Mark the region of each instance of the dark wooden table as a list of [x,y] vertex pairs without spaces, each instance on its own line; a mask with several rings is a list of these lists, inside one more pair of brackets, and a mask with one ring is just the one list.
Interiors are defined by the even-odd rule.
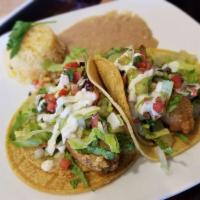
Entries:
[[[30,10],[29,11],[23,14],[19,14],[17,17],[18,19],[29,20],[33,21],[36,20],[61,13],[66,12],[70,10],[74,10],[92,5],[106,2],[112,0],[59,0],[35,0],[35,5],[31,8],[26,8]],[[200,0],[168,0],[168,1],[182,9],[197,21],[200,22]],[[182,193],[168,199],[169,200],[200,200],[200,184]],[[5,28],[7,28],[8,31],[11,25],[12,27],[12,21],[9,26]],[[36,2],[40,1],[40,5]],[[43,7],[44,8],[46,8],[44,13]],[[33,11],[37,10],[37,12],[32,13],[34,12]]]

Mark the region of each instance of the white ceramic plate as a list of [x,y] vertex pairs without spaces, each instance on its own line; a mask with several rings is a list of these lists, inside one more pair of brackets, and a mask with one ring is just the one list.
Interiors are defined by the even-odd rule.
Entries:
[[[116,181],[109,185],[96,191],[73,196],[57,196],[39,192],[27,186],[16,177],[8,165],[4,146],[5,140],[6,128],[11,117],[18,107],[26,97],[30,87],[21,85],[7,76],[3,59],[7,36],[0,37],[0,128],[0,199],[11,200],[20,200],[24,199],[29,200],[60,200],[64,199],[75,200],[81,199],[82,200],[113,200],[111,199],[119,200],[123,199],[130,200],[135,199],[140,200],[162,199],[180,192],[200,182],[200,158],[198,157],[200,150],[200,143],[196,145],[191,149],[174,159],[170,164],[170,175],[166,175],[161,169],[159,163],[152,163],[141,157],[137,162],[129,171]],[[151,28],[155,37],[160,41],[159,46],[165,48],[177,50],[184,49],[196,54],[200,52],[200,25],[181,11],[167,2],[159,0],[134,0],[126,1],[124,0],[93,7],[61,15],[53,18],[58,22],[52,25],[53,29],[58,33],[85,17],[102,14],[115,9],[121,11],[128,10],[138,14],[143,17]]]

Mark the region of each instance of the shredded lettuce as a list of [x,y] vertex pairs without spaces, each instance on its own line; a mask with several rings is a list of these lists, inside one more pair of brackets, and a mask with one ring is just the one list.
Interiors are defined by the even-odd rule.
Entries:
[[115,158],[116,154],[105,149],[101,147],[93,146],[89,146],[86,148],[81,150],[82,153],[93,154],[100,156],[102,156],[106,159],[109,160],[113,160]]
[[82,59],[86,60],[88,55],[87,52],[88,51],[84,48],[73,48],[70,53],[70,54],[66,56],[64,63],[69,63],[76,60]]
[[103,54],[103,58],[104,57],[113,62],[119,57],[120,57],[120,55],[124,53],[127,49],[128,48],[113,48],[107,51],[107,52]]
[[28,103],[23,106],[23,107],[16,117],[10,133],[10,141],[18,147],[35,147],[46,142],[47,142],[51,135],[51,132],[50,132],[46,130],[42,130],[37,121],[37,112],[35,112],[35,107],[32,107],[32,103],[28,104]]
[[[50,72],[62,72],[64,68],[64,65],[67,63],[73,62],[80,59],[86,60],[87,58],[87,50],[83,48],[74,48],[70,53],[70,54],[65,57],[65,61],[62,63],[61,64],[55,63],[49,60],[45,60],[42,64],[42,67],[46,70]],[[72,73],[73,72],[70,72],[70,78]]]
[[62,72],[63,70],[63,68],[64,64],[58,64],[53,62],[49,60],[45,60],[42,64],[42,67],[46,70],[50,72]]
[[180,95],[176,95],[172,97],[168,103],[167,108],[167,112],[171,112],[176,109],[176,108],[180,102],[182,98],[182,96]]
[[16,139],[15,138],[15,133],[14,135],[15,130],[19,130],[26,121],[28,116],[28,113],[24,112],[22,112],[20,111],[17,116],[11,131],[10,138],[12,140]]
[[91,106],[89,107],[83,108],[79,110],[74,112],[74,116],[75,114],[76,118],[80,118],[87,119],[91,117],[93,115],[97,113],[100,109],[100,107],[96,106]]
[[156,139],[157,146],[158,145],[161,149],[161,150],[167,154],[167,155],[171,155],[173,152],[173,151],[172,147],[169,146],[162,141],[163,140]]
[[120,151],[120,149],[119,144],[115,135],[113,134],[105,133],[101,131],[101,130],[97,128],[93,128],[89,136],[82,138],[83,139],[77,138],[70,138],[68,141],[69,145],[70,143],[71,148],[76,149],[83,149],[87,148],[90,144],[98,139],[102,140],[106,144],[109,146],[111,152],[115,153],[119,153]]
[[99,113],[101,117],[105,118],[113,111],[113,107],[111,102],[105,97],[103,99],[102,97],[98,103],[99,108],[100,107]]
[[[71,165],[70,169],[73,174],[86,186],[90,186],[89,185],[87,178],[86,178],[84,173],[81,169],[75,162],[70,154],[71,153],[65,152],[65,157],[69,160],[71,161]],[[73,186],[76,184],[74,183],[73,183],[74,185]],[[69,183],[72,184],[72,183],[73,182]],[[78,184],[77,182],[77,184],[76,187]]]
[[33,110],[36,108],[28,108],[32,106],[30,104],[29,107],[22,108],[24,109],[18,113],[13,124],[12,128],[10,132],[10,139],[13,140],[15,139],[15,131],[24,130],[24,129],[28,132],[35,130],[41,129],[40,128],[36,120],[36,117],[37,113]]
[[163,129],[156,131],[151,132],[150,130],[149,132],[147,128],[144,132],[145,132],[144,138],[145,137],[147,139],[155,139],[160,137],[166,135],[170,134],[169,130],[167,128],[163,128]]
[[159,158],[161,164],[161,168],[165,171],[166,174],[169,174],[169,164],[167,160],[166,156],[162,149],[161,149],[158,145],[155,149]]
[[186,81],[188,83],[195,83],[199,82],[199,73],[197,73],[197,71],[195,69],[187,70],[182,69],[180,70],[179,71],[181,75],[182,73],[184,81]]
[[134,150],[135,148],[135,146],[131,137],[130,136],[130,135],[123,133],[118,133],[117,136],[118,141],[120,146],[120,150],[124,152],[129,152]]
[[35,147],[41,144],[43,144],[49,140],[51,136],[51,132],[46,131],[42,130],[37,130],[39,131],[34,131],[27,133],[29,132],[21,131],[15,131],[15,140],[12,141],[12,143],[16,145],[18,147]]

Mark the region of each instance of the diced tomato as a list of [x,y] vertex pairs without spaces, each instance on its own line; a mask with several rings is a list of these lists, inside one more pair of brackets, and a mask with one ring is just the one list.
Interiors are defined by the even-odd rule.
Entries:
[[47,147],[47,143],[46,143],[39,145],[39,147],[43,148]]
[[196,88],[192,88],[191,91],[191,96],[194,97],[198,95],[198,90]]
[[94,103],[93,102],[94,105],[98,102],[100,95],[99,91],[97,90],[94,91],[96,95],[96,99]]
[[99,117],[96,113],[96,115],[93,115],[91,119],[91,124],[92,128],[94,128],[98,126]]
[[76,95],[76,94],[78,91],[78,86],[79,85],[73,84],[71,86],[71,93],[72,95]]
[[44,98],[47,102],[47,103],[51,101],[56,101],[56,99],[54,95],[55,94],[45,94]]
[[48,102],[47,107],[47,111],[51,113],[54,113],[56,108],[56,103],[52,102]]
[[163,112],[165,107],[165,103],[162,101],[160,97],[157,97],[156,100],[153,105],[153,109],[157,112],[159,113]]
[[69,169],[69,168],[71,164],[70,160],[69,160],[65,158],[63,158],[60,162],[60,167],[62,170],[66,170]]
[[68,90],[65,88],[64,88],[59,91],[59,96],[61,97],[62,96],[66,96],[68,94]]
[[146,72],[145,71],[150,69],[151,67],[151,63],[150,63],[145,60],[140,62],[137,64],[138,69],[142,72]]
[[136,119],[133,119],[133,123],[136,124],[138,124],[140,122],[138,118],[134,118]]
[[47,111],[53,113],[55,112],[56,107],[57,103],[56,105],[56,99],[54,95],[52,94],[46,94],[44,97],[44,98],[47,103]]
[[146,62],[144,61],[142,61],[138,63],[138,68],[140,68],[145,69],[146,67]]
[[39,84],[39,80],[37,79],[35,80],[34,81],[33,79],[32,84],[36,86]]
[[80,80],[81,76],[81,73],[79,71],[75,71],[74,74],[73,80],[75,84],[76,83]]
[[177,74],[176,74],[172,76],[171,80],[172,80],[174,84],[174,88],[177,89],[181,88],[183,80],[182,79],[181,75]]
[[65,65],[65,69],[74,68],[76,68],[80,65],[76,62],[71,62],[73,63],[68,63]]

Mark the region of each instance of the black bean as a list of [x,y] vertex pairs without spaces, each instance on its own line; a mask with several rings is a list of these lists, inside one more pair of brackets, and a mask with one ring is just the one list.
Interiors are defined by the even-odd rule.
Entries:
[[94,89],[94,85],[87,79],[85,82],[83,87],[88,91],[92,91]]
[[85,66],[85,62],[80,62],[79,65],[81,66]]

